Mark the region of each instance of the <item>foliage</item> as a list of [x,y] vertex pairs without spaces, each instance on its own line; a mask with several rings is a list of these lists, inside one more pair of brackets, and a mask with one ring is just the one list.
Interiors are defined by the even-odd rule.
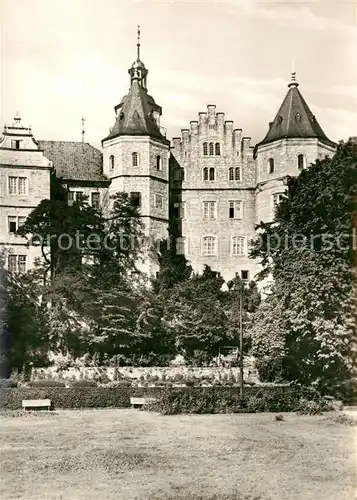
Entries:
[[206,387],[202,388],[194,387],[187,388],[173,388],[164,391],[155,403],[150,406],[151,410],[166,414],[195,413],[225,413],[258,412],[287,412],[294,411],[298,408],[301,397],[304,396],[308,398],[312,401],[322,402],[321,396],[314,391],[304,388],[294,388],[268,387],[260,388],[250,387],[245,389],[245,393],[242,399],[236,387],[232,388],[228,387]]
[[338,413],[329,417],[329,419],[333,421],[335,423],[341,424],[354,427],[357,426],[357,420],[356,416],[355,418],[342,412],[343,413]]
[[299,402],[298,406],[296,409],[297,414],[302,415],[322,415],[324,411],[326,411],[330,409],[329,405],[328,404],[325,400],[317,401],[311,401],[304,398],[301,398]]
[[27,384],[31,387],[65,387],[65,383],[58,380],[35,380],[37,381],[32,381]]
[[251,256],[261,258],[264,269],[262,277],[272,274],[274,281],[271,296],[261,305],[254,318],[252,333],[252,354],[259,358],[258,369],[270,379],[276,369],[276,379],[296,380],[305,385],[314,384],[325,393],[342,393],[346,391],[346,383],[353,372],[356,360],[356,287],[353,274],[352,215],[356,212],[357,188],[357,147],[351,142],[340,144],[336,153],[332,159],[318,160],[298,177],[289,180],[287,195],[278,208],[273,223],[259,225],[260,236]]

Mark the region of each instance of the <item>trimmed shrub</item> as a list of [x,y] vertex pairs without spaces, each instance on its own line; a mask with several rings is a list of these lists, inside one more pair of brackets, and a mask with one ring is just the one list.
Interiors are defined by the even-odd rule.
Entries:
[[156,402],[149,407],[149,409],[163,414],[198,413],[206,413],[211,414],[215,413],[256,412],[292,412],[298,409],[302,397],[319,405],[325,404],[321,397],[316,391],[305,388],[277,387],[267,387],[263,388],[255,387],[246,387],[243,399],[240,396],[238,387],[215,387],[197,387],[175,388],[163,391]]
[[65,383],[57,380],[35,380],[37,381],[32,381],[27,384],[31,387],[65,387]]
[[10,379],[0,379],[0,388],[13,388],[17,387],[17,382],[14,381]]
[[95,381],[91,380],[87,380],[81,379],[83,380],[75,380],[70,382],[70,387],[97,387],[97,383]]
[[22,387],[20,388],[8,388],[0,390],[0,407],[4,409],[14,410],[22,408],[22,399],[51,399],[54,409],[61,408],[73,409],[88,408],[103,408],[107,407],[120,408],[126,408],[130,407],[130,397],[135,396],[142,397],[146,396],[151,397],[159,396],[160,390],[153,388],[145,388],[145,389],[129,387],[112,388],[104,387],[75,387],[71,388],[59,387]]

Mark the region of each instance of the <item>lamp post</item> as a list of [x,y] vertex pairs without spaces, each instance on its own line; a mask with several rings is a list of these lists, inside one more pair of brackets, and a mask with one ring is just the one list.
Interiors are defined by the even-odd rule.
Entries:
[[[244,377],[243,354],[243,313],[242,309],[243,297],[243,291],[245,284],[242,280],[240,284],[239,299],[239,351],[240,357],[239,361],[240,375],[240,396],[243,397],[244,391]],[[234,282],[230,280],[227,284],[229,291],[234,287]],[[238,354],[238,348],[237,350],[237,356]]]
[[241,398],[243,397],[244,389],[244,383],[243,379],[244,375],[243,364],[243,330],[242,309],[243,289],[241,289],[240,292],[240,300],[239,317],[240,329],[239,327],[240,333],[240,394]]

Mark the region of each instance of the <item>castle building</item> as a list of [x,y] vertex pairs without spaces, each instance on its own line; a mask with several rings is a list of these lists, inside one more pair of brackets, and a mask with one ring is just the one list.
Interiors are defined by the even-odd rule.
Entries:
[[[123,191],[129,193],[143,220],[146,234],[153,242],[173,235],[176,239],[176,250],[186,256],[195,270],[200,272],[205,264],[220,272],[227,281],[238,273],[244,281],[253,279],[259,268],[258,263],[248,257],[249,242],[254,238],[256,223],[272,221],[276,206],[284,195],[288,177],[297,175],[317,159],[333,155],[336,145],[324,133],[300,92],[293,72],[288,91],[264,139],[253,147],[250,137],[243,136],[240,129],[212,104],[194,120],[189,123],[189,128],[181,130],[181,137],[174,137],[172,146],[159,122],[163,110],[147,92],[147,79],[148,71],[140,58],[140,43],[138,35],[137,57],[129,70],[130,89],[115,108],[115,122],[109,133],[102,141],[102,152],[85,142],[35,141],[30,129],[22,128],[18,116],[13,127],[6,127],[0,145],[0,242],[11,247],[8,263],[9,270],[23,271],[33,265],[35,249],[25,250],[24,242],[13,234],[19,224],[41,200],[50,197],[50,174],[58,178],[68,193],[69,203],[81,193],[87,196],[94,207],[109,205],[112,194]],[[149,261],[144,269],[152,275],[157,269],[156,261]]]

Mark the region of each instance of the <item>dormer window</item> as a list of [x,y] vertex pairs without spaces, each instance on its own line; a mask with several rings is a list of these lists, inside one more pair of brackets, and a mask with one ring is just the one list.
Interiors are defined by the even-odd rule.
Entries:
[[132,165],[133,167],[137,167],[139,164],[139,153],[137,152],[133,152],[132,155]]
[[12,140],[11,143],[11,148],[14,149],[18,150],[22,148],[21,147],[22,140]]
[[158,171],[161,171],[162,169],[162,159],[160,155],[159,154],[156,158],[156,167]]
[[270,174],[274,173],[275,167],[275,163],[273,158],[270,158],[268,161],[268,173]]
[[110,170],[113,170],[114,168],[114,164],[115,160],[114,155],[111,155],[109,158],[109,166]]

